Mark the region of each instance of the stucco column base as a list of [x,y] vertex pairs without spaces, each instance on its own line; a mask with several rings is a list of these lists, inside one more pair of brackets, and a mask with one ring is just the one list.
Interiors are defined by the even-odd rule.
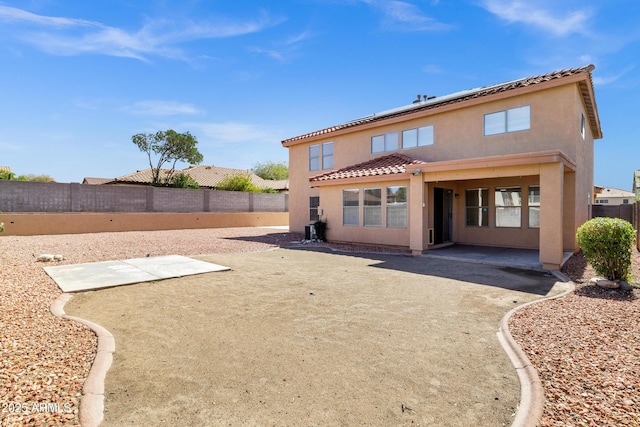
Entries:
[[555,271],[559,271],[561,267],[561,265],[560,264],[550,263],[542,263],[542,266],[544,270]]
[[421,256],[424,252],[425,251],[419,250],[412,250],[411,253],[412,256]]

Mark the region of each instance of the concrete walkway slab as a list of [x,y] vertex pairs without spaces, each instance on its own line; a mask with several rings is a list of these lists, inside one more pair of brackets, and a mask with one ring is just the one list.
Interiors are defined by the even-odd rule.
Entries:
[[45,272],[53,279],[63,292],[75,292],[123,285],[205,273],[229,270],[227,267],[178,255],[139,258],[117,261],[112,261],[44,267]]

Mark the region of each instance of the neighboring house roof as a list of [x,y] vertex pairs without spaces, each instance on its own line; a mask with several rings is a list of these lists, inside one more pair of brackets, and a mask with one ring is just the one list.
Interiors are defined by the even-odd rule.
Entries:
[[113,181],[113,179],[111,178],[101,178],[89,177],[85,177],[83,180],[82,184],[94,185],[98,185],[105,184],[105,183]]
[[[260,188],[269,188],[281,191],[288,190],[288,180],[264,180],[250,171],[245,169],[228,168],[222,167],[202,165],[188,167],[181,170],[175,170],[174,175],[178,173],[184,173],[191,176],[197,182],[200,187],[207,188],[214,188],[218,186],[222,180],[229,176],[240,174],[249,175],[253,184]],[[152,170],[150,168],[122,176],[106,182],[106,184],[130,184],[147,185],[152,182]],[[170,169],[160,169],[160,177],[166,177],[169,173]]]
[[425,162],[403,154],[394,153],[392,154],[376,158],[369,161],[346,167],[338,170],[332,171],[311,177],[310,181],[314,182],[348,178],[353,178],[373,176],[388,175],[406,173],[407,166],[412,165],[428,164]]
[[635,193],[615,188],[604,188],[602,192],[596,195],[596,198],[635,198]]
[[0,171],[8,172],[10,173],[12,172],[11,167],[7,166],[0,166]]
[[268,188],[272,188],[271,189],[280,191],[289,189],[289,179],[284,179],[282,180],[264,180],[266,183]]
[[517,89],[525,88],[555,80],[576,76],[583,77],[577,80],[584,102],[592,133],[595,139],[602,138],[602,134],[594,93],[591,71],[596,68],[592,65],[562,70],[537,76],[525,78],[505,83],[458,92],[448,95],[433,98],[429,98],[425,101],[374,114],[342,124],[283,140],[282,145],[288,146],[302,140],[336,132],[345,129],[367,124],[378,121],[429,110],[444,106]]

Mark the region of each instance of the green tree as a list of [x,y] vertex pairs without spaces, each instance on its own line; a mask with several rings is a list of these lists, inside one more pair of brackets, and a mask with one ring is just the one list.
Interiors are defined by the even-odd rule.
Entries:
[[270,162],[258,163],[251,169],[254,173],[264,179],[269,180],[278,180],[287,179],[289,175],[289,170],[286,162],[276,162],[268,161]]
[[192,176],[181,172],[172,176],[170,182],[170,186],[175,188],[198,189],[201,187],[199,185]]
[[[180,161],[193,165],[199,164],[203,161],[203,157],[197,148],[197,139],[188,132],[180,133],[170,129],[170,130],[147,134],[141,133],[132,136],[132,142],[143,152],[147,154],[152,173],[152,185],[157,186],[170,185],[175,168],[176,163]],[[165,163],[170,163],[171,167],[163,180],[160,176],[161,169]],[[154,166],[152,157],[157,156],[157,160]]]
[[0,180],[13,180],[20,181],[43,182],[54,182],[54,180],[51,176],[44,174],[29,174],[16,176],[14,173],[6,171],[0,171]]
[[15,177],[15,175],[11,172],[3,170],[0,170],[0,180],[13,180]]
[[28,174],[24,175],[20,175],[14,179],[21,181],[42,182],[54,182],[54,180],[51,176],[44,174],[37,175],[35,174]]

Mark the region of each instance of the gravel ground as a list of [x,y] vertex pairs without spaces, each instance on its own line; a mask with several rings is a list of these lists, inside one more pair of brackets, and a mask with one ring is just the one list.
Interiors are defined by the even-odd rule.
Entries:
[[[49,313],[49,305],[61,292],[34,258],[43,253],[63,254],[68,264],[171,254],[196,255],[215,253],[259,251],[300,241],[301,235],[262,228],[244,228],[40,236],[0,236],[0,426],[31,426],[78,425],[78,405],[83,383],[95,355],[96,339],[89,329],[73,322],[55,317]],[[640,425],[640,301],[633,293],[604,290],[589,285],[588,281],[594,274],[581,255],[577,253],[562,270],[578,284],[574,293],[562,299],[543,302],[523,309],[511,318],[510,326],[513,335],[523,348],[538,371],[545,391],[546,402],[542,426],[597,426]],[[339,245],[338,250],[394,252],[387,248],[358,247]],[[640,278],[640,254],[634,251],[634,279]]]
[[42,264],[34,258],[43,253],[62,254],[66,258],[59,264],[69,264],[141,257],[172,254],[195,255],[215,253],[260,251],[301,239],[301,235],[283,233],[277,230],[264,228],[240,228],[236,229],[217,229],[38,236],[0,236],[0,426],[37,426],[78,425],[78,410],[82,387],[96,353],[96,338],[91,330],[74,322],[50,315],[49,306],[62,293],[52,279],[44,272]]
[[[510,321],[510,330],[537,370],[544,389],[545,403],[542,426],[640,426],[640,301],[637,297],[638,290],[627,292],[615,290],[606,290],[589,284],[589,280],[596,274],[579,252],[571,258],[562,269],[576,284],[576,291],[564,298],[546,301],[526,307],[515,314]],[[636,282],[640,277],[640,254],[634,250],[633,261],[633,275]]]

